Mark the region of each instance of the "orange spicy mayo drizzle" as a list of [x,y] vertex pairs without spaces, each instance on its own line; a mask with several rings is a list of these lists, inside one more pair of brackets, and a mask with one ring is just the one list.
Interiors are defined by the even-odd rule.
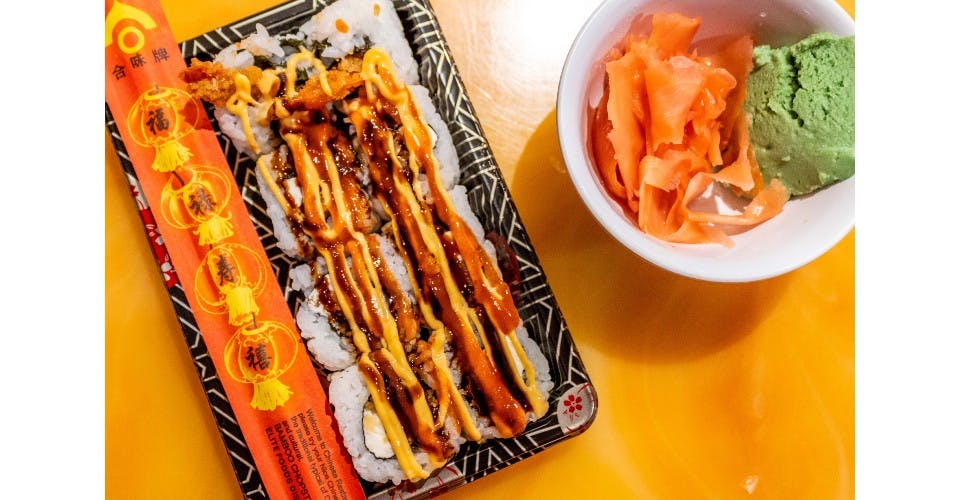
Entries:
[[526,416],[524,409],[507,388],[497,366],[488,355],[489,347],[483,338],[483,328],[464,297],[453,277],[429,210],[416,197],[393,145],[391,132],[376,109],[380,97],[375,94],[358,100],[356,109],[349,116],[357,130],[362,147],[369,161],[371,179],[384,194],[405,239],[397,242],[399,247],[406,241],[418,266],[422,294],[437,302],[443,326],[451,333],[464,374],[475,387],[474,395],[480,406],[488,411],[494,424],[503,436],[516,436],[525,428]]
[[[503,343],[508,366],[514,381],[520,388],[535,414],[540,417],[549,408],[536,383],[535,370],[521,346],[515,330],[520,323],[519,315],[507,285],[496,271],[496,267],[462,219],[457,213],[448,194],[441,184],[438,164],[432,154],[433,145],[427,126],[410,91],[396,76],[389,56],[382,50],[374,48],[365,53],[362,70],[367,96],[374,95],[374,86],[378,95],[388,100],[394,108],[402,125],[405,144],[410,153],[408,165],[412,172],[412,177],[417,178],[420,166],[424,167],[438,217],[450,230],[456,247],[462,256],[468,270],[477,302],[481,304],[498,334],[498,344]],[[513,355],[520,360],[520,366],[513,362]]]
[[303,194],[304,229],[310,234],[331,272],[333,289],[337,304],[350,325],[355,345],[361,353],[360,367],[387,435],[407,476],[413,479],[426,477],[426,473],[410,454],[409,443],[405,444],[407,432],[413,436],[435,465],[444,464],[452,454],[449,438],[435,422],[423,389],[408,362],[405,344],[416,332],[413,310],[392,276],[382,263],[383,258],[374,239],[360,230],[369,205],[353,176],[341,174],[336,157],[342,165],[353,159],[340,132],[328,123],[302,125],[302,131],[295,130],[296,124],[287,122],[294,127],[283,135],[292,154]]
[[[442,422],[451,402],[453,403],[462,431],[470,440],[479,441],[482,437],[465,400],[456,386],[445,355],[445,348],[447,344],[447,330],[443,323],[434,315],[433,307],[427,300],[419,286],[413,286],[413,291],[419,307],[423,320],[432,333],[429,340],[430,360],[435,366],[434,375],[439,378],[437,388],[439,402],[438,421]],[[387,212],[390,219],[389,227],[397,247],[397,251],[401,257],[407,270],[408,276],[417,277],[413,259],[409,257],[405,247],[397,220],[393,213]],[[390,206],[382,193],[377,196],[383,206]]]
[[[377,194],[391,220],[389,229],[412,282],[415,308],[385,264],[378,240],[372,237],[371,204],[355,176],[359,163],[345,134],[332,124],[328,112],[288,111],[276,95],[280,85],[275,73],[268,70],[257,86],[270,102],[290,154],[278,150],[269,161],[262,157],[257,167],[285,213],[305,259],[322,258],[330,274],[320,282],[322,301],[333,316],[342,320],[359,352],[358,367],[370,391],[372,402],[405,475],[414,481],[428,475],[412,454],[413,440],[427,453],[433,466],[441,466],[453,454],[445,426],[448,414],[454,416],[457,429],[471,440],[481,440],[480,428],[454,379],[444,351],[451,342],[476,404],[505,438],[519,434],[526,426],[526,407],[538,416],[546,412],[546,403],[535,382],[535,371],[514,333],[520,319],[508,287],[496,271],[496,267],[456,211],[440,182],[428,129],[407,87],[396,79],[389,55],[373,48],[364,57],[361,74],[365,84],[359,98],[347,102],[348,117],[356,128]],[[316,68],[323,92],[332,95],[325,68],[308,50],[291,56],[286,65],[286,97],[296,95],[293,74],[297,65],[305,61]],[[258,102],[249,97],[249,82],[239,82],[234,100],[237,115]],[[428,203],[414,182],[423,167],[435,202]],[[433,399],[429,402],[413,367],[432,376]],[[417,340],[421,322],[430,332],[429,341]],[[302,197],[298,204],[287,183],[295,181]],[[396,136],[387,119],[404,130]],[[487,321],[493,328],[492,342],[487,332]]]

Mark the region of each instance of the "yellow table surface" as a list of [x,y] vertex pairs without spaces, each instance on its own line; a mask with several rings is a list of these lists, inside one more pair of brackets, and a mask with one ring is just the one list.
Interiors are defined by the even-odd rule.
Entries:
[[[607,235],[580,201],[564,168],[556,134],[554,100],[563,60],[574,35],[599,0],[551,2],[544,0],[434,0],[434,7],[465,84],[599,395],[599,415],[586,433],[448,494],[448,498],[736,498],[853,498],[854,489],[854,234],[816,261],[779,278],[748,284],[710,284],[673,275],[641,260]],[[169,498],[236,499],[241,494],[111,144],[106,144],[106,490],[108,498]],[[166,0],[162,2],[177,40],[187,39],[280,2],[273,1]],[[840,3],[853,15],[852,0]]]

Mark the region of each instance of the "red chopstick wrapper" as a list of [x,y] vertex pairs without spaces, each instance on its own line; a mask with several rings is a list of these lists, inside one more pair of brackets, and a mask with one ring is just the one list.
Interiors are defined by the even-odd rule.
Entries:
[[105,58],[106,99],[162,238],[235,415],[270,498],[365,498],[364,492],[339,439],[324,388],[299,338],[299,333],[202,105],[187,92],[179,76],[186,66],[158,1],[133,0],[126,3],[106,1]]

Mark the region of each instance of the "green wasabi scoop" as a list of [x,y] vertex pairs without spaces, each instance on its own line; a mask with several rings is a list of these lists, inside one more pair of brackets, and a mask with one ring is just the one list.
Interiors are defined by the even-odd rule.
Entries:
[[754,69],[749,77],[744,108],[751,118],[750,135],[760,169],[766,183],[778,178],[792,195],[803,195],[852,176],[854,172],[854,37],[839,38],[829,33],[817,33],[793,45],[774,49],[767,46],[757,46],[754,52]]

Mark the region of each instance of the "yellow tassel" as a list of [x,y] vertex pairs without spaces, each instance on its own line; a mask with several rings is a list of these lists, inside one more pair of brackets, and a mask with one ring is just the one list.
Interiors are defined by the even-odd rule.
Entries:
[[215,214],[207,220],[200,223],[197,228],[194,234],[198,236],[199,244],[202,246],[215,244],[230,237],[234,234],[232,224],[229,220],[233,214],[226,218]]
[[175,140],[171,140],[156,147],[156,157],[152,166],[153,169],[159,172],[170,172],[185,164],[192,156],[190,150]]
[[268,411],[274,410],[277,406],[283,406],[293,393],[285,384],[274,378],[259,382],[254,383],[254,389],[253,398],[250,403],[252,407],[259,410]]
[[236,287],[225,287],[221,290],[225,296],[224,302],[226,303],[229,314],[229,323],[233,325],[242,325],[251,322],[254,315],[259,313],[259,307],[255,301],[253,290],[245,286],[238,286]]

